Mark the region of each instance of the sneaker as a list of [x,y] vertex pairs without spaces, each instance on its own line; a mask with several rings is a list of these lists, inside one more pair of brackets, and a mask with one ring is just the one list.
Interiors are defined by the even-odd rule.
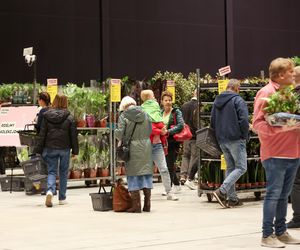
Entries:
[[162,194],[162,196],[167,196],[167,192],[165,190]]
[[177,201],[180,199],[173,194],[174,193],[169,192],[167,195],[167,200]]
[[296,222],[292,220],[286,224],[287,226],[287,228],[300,228],[300,222]]
[[217,190],[213,192],[213,195],[221,206],[224,208],[226,208],[226,203],[225,205],[226,198],[226,194],[221,193],[221,192],[218,188]]
[[196,186],[194,185],[193,181],[188,180],[185,182],[185,187],[186,185],[189,189],[193,190],[196,190]]
[[265,247],[276,248],[285,248],[285,244],[278,240],[276,236],[273,234],[265,238],[264,236],[261,241],[261,246]]
[[297,239],[292,237],[286,230],[282,235],[278,236],[277,235],[277,239],[283,243],[288,244],[300,244],[300,240]]
[[227,200],[225,203],[226,207],[230,208],[243,206],[244,205],[242,201],[238,200],[235,201],[231,200]]
[[48,191],[46,195],[46,199],[45,203],[46,207],[52,207],[53,206],[52,201],[53,195],[51,191]]
[[64,205],[68,204],[66,200],[59,200],[59,205]]
[[186,178],[182,177],[180,179],[180,184],[183,185],[185,184],[186,180]]
[[173,188],[173,193],[177,194],[181,192],[181,186],[179,185],[173,185],[172,190]]

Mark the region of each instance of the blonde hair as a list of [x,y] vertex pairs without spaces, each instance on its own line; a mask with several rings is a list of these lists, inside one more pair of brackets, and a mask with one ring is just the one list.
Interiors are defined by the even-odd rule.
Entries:
[[54,99],[52,104],[52,108],[59,109],[67,109],[68,107],[68,100],[67,96],[63,95],[61,95],[57,94]]
[[287,58],[276,58],[270,63],[269,70],[269,75],[270,79],[274,81],[277,77],[278,78],[280,73],[284,73],[290,69],[294,68],[294,63],[291,59]]
[[294,69],[295,73],[295,84],[300,84],[300,66],[296,66]]
[[148,89],[146,90],[142,90],[141,93],[141,98],[143,102],[147,100],[155,98],[154,97],[154,92],[152,90]]

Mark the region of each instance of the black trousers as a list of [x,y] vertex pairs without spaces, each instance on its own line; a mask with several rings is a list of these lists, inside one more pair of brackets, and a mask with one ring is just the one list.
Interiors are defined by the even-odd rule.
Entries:
[[171,180],[171,185],[173,184],[177,186],[180,185],[176,174],[176,170],[174,165],[177,159],[179,147],[180,147],[180,144],[176,142],[169,142],[168,147],[168,153],[166,157],[166,160],[170,176]]
[[291,195],[292,203],[292,208],[294,213],[293,214],[293,221],[296,222],[300,222],[300,167],[299,167],[297,172],[293,187]]

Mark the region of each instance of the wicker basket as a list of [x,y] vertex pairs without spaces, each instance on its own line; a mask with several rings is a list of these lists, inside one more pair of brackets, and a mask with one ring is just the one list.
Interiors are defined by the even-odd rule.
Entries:
[[19,135],[20,143],[21,145],[34,146],[36,145],[37,134],[35,130],[30,130],[29,127],[31,126],[35,126],[32,124],[26,124],[24,130],[22,130],[18,131]]
[[215,136],[214,130],[211,128],[208,127],[201,129],[196,132],[197,136],[196,141],[197,148],[198,147],[210,155],[216,157],[220,157],[222,154],[222,152],[216,139]]
[[24,174],[24,175],[32,181],[39,181],[44,179],[47,178],[47,166],[41,156],[36,156],[36,157],[26,161],[20,163],[21,167],[23,168]]
[[[112,191],[109,193],[106,192],[104,187],[100,184],[99,192],[97,193],[91,193],[89,194],[91,197],[93,208],[96,211],[108,211],[113,209],[113,203]],[[105,193],[101,193],[101,187],[103,188],[104,192]]]

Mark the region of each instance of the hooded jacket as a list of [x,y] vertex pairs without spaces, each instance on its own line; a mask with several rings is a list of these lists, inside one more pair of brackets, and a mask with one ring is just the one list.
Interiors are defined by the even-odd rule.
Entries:
[[73,117],[68,110],[58,109],[51,109],[44,113],[44,117],[41,128],[38,138],[37,153],[41,153],[44,148],[56,149],[60,150],[61,149],[72,149],[72,154],[77,155],[79,152],[76,123]]
[[248,110],[247,106],[245,102],[237,93],[230,91],[225,91],[216,97],[213,106],[211,116],[211,127],[215,130],[215,134],[218,141],[220,143],[243,139],[248,140],[249,124],[249,117]]
[[121,113],[118,120],[118,127],[115,131],[115,135],[118,140],[123,140],[126,142],[128,142],[133,130],[135,123],[137,123],[136,127],[132,136],[130,147],[130,158],[128,162],[126,162],[126,176],[137,176],[144,175],[153,174],[152,146],[150,140],[150,136],[152,129],[150,118],[139,106],[131,106],[126,110]]
[[162,122],[163,120],[159,104],[158,103],[156,100],[150,99],[152,100],[146,100],[141,106],[144,111],[150,116],[151,120],[151,121],[156,123],[158,122]]

